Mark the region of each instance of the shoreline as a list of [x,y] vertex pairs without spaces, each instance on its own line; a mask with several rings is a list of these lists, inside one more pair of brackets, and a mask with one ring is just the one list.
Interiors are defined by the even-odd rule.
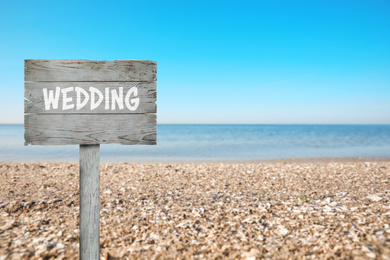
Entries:
[[[102,162],[100,166],[100,194],[101,256],[105,259],[195,259],[235,258],[239,259],[310,258],[339,258],[390,259],[390,158],[324,158],[316,159],[292,159],[263,162],[229,163],[108,163]],[[79,210],[78,177],[78,163],[0,163],[0,259],[34,259],[56,257],[60,259],[78,259],[78,214]]]
[[[315,163],[350,162],[390,162],[390,157],[312,157],[282,158],[260,159],[206,159],[202,158],[188,159],[151,159],[139,158],[139,161],[135,162],[131,160],[137,160],[135,159],[129,160],[129,161],[117,159],[118,160],[105,160],[104,156],[100,156],[100,163],[117,164],[117,163],[136,164],[188,164],[209,163],[213,164],[224,163],[230,164],[235,163],[243,164],[250,163],[301,163],[310,162]],[[78,163],[79,159],[75,160],[54,160],[38,161],[34,160],[30,161],[27,160],[23,161],[0,161],[0,164],[13,163],[27,163],[31,164],[36,163]]]

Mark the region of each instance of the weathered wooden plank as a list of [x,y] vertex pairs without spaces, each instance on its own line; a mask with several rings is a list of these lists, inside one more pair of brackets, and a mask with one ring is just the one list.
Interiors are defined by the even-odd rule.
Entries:
[[155,61],[133,60],[96,61],[84,60],[25,60],[25,81],[144,81],[148,82],[152,81],[156,81],[157,66]]
[[151,145],[156,144],[156,114],[110,114],[106,115],[98,114],[53,114],[27,114],[25,117],[25,145],[31,144],[34,145],[60,145],[83,144],[100,144],[117,143],[129,145],[139,144],[144,145]]
[[[59,113],[63,114],[100,113],[104,114],[111,113],[156,113],[156,82],[25,82],[25,96],[24,113],[46,113],[55,114]],[[115,95],[122,93],[122,97],[118,102],[113,100],[113,90]],[[54,98],[57,102],[49,102],[50,93],[52,97],[58,97],[58,99]],[[90,92],[90,87],[97,89],[99,93]],[[101,103],[97,106],[97,102],[100,100],[99,92],[102,96]],[[86,97],[80,89],[84,90],[88,96],[86,102]],[[59,90],[71,90],[64,93]],[[92,103],[92,94],[94,97],[94,103]],[[65,96],[66,102],[63,101]],[[134,91],[135,87],[136,93]]]
[[80,190],[79,194],[80,200],[80,260],[93,259],[100,259],[99,255],[100,249],[100,224],[99,219],[100,197],[99,199],[100,191],[100,171],[99,167],[100,161],[100,145],[80,145],[80,171],[79,184]]

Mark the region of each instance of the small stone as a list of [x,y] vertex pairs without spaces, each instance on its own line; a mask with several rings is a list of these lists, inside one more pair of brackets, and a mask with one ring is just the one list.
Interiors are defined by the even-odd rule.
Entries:
[[277,232],[280,236],[284,236],[288,234],[289,232],[284,226],[280,226],[277,230]]
[[371,201],[378,202],[382,200],[382,197],[380,197],[374,194],[370,195],[368,195],[367,198],[371,200]]
[[16,246],[19,246],[24,244],[22,240],[16,240],[12,243]]
[[10,206],[10,207],[8,211],[10,213],[14,213],[19,210],[21,209],[22,205],[21,201],[19,200],[15,202]]
[[45,239],[44,237],[37,237],[39,238],[34,238],[33,241],[35,243],[42,243],[46,240]]
[[65,248],[65,245],[61,243],[57,243],[56,248],[57,250],[61,250]]

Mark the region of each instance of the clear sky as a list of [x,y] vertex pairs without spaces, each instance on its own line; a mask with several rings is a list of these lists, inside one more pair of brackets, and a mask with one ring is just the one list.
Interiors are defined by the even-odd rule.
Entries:
[[158,123],[217,123],[280,124],[390,124],[390,0],[358,1],[336,0],[312,1],[240,0],[234,1],[190,0],[172,1],[79,1],[38,1],[0,0],[0,79],[1,101],[0,123],[23,123],[24,59],[85,59],[98,60],[137,59],[157,61]]

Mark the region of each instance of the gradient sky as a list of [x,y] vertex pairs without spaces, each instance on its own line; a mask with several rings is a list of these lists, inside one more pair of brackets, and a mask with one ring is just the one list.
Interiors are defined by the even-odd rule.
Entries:
[[0,0],[0,87],[2,100],[0,104],[0,123],[23,123],[24,59],[85,59],[98,60],[137,59],[157,61],[158,123],[237,123],[260,124],[390,124],[390,1],[339,1],[298,1],[226,1],[199,0],[189,1],[72,1],[12,1]]

